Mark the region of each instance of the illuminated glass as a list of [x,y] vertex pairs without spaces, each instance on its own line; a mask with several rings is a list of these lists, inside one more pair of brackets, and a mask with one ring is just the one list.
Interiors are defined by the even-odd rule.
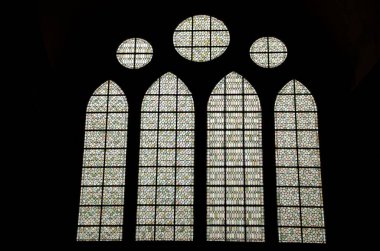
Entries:
[[274,37],[262,37],[255,41],[252,45],[250,49],[250,55],[252,60],[259,66],[265,68],[274,68],[282,64],[285,60],[287,56],[287,49],[284,43],[280,40]]
[[233,72],[222,79],[215,87],[209,99],[208,105],[207,126],[208,131],[207,138],[207,241],[265,242],[264,223],[264,201],[262,163],[262,129],[260,100],[256,92],[249,82],[237,73]]
[[176,50],[182,57],[195,62],[206,62],[214,59],[222,55],[228,47],[230,40],[229,31],[223,22],[217,18],[205,15],[195,15],[197,16],[189,17],[178,25],[174,32],[173,39],[174,46]]
[[84,149],[78,225],[77,238],[78,241],[122,241],[122,236],[123,215],[124,207],[125,163],[126,159],[127,137],[128,104],[124,93],[118,85],[111,81],[107,81],[96,90],[88,103],[86,116]]
[[133,38],[125,40],[123,43],[122,42],[119,46],[116,53],[116,56],[120,64],[129,69],[137,69],[141,68],[145,66],[152,60],[153,54],[153,49],[149,42],[143,39],[139,38]]
[[306,87],[296,80],[292,80],[280,91],[277,97],[275,105],[275,138],[276,152],[277,194],[279,237],[279,242],[312,243],[325,243],[324,215],[322,189],[319,146],[317,108],[313,97]]
[[141,128],[138,185],[137,216],[136,240],[141,241],[192,241],[193,237],[194,171],[194,107],[192,95],[186,86],[178,77],[171,73],[167,73],[159,78],[146,92],[141,109]]

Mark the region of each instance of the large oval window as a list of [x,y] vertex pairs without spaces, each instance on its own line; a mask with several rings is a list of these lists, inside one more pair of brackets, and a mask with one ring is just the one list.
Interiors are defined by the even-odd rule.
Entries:
[[222,21],[213,17],[205,15],[195,15],[197,16],[189,17],[178,25],[174,32],[173,39],[174,46],[176,50],[182,57],[195,62],[205,62],[210,61],[222,55],[227,48],[230,42],[230,35],[228,29]]

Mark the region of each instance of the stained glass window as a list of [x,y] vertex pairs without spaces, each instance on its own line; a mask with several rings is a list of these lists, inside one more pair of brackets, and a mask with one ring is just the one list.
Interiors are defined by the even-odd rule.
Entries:
[[125,166],[126,159],[127,137],[128,106],[126,97],[120,87],[112,81],[107,81],[96,90],[88,103],[86,115],[85,134],[82,176],[77,237],[77,241],[120,241],[122,238],[122,232],[124,204]]
[[212,60],[222,55],[228,47],[230,40],[229,31],[223,22],[217,18],[205,15],[196,15],[198,16],[189,17],[178,25],[174,32],[173,41],[175,49],[182,57],[195,62],[204,62]]
[[119,46],[116,53],[117,58],[120,64],[129,69],[137,69],[141,68],[145,66],[152,60],[153,54],[153,49],[149,42],[143,39],[139,38],[133,38],[125,40],[123,43],[122,42]]
[[141,109],[141,129],[138,186],[137,217],[136,240],[141,241],[192,241],[193,239],[194,162],[194,108],[192,95],[184,83],[176,76],[171,73],[167,73],[158,79],[146,92]]
[[264,232],[264,206],[262,163],[262,129],[260,100],[256,92],[249,82],[237,73],[233,72],[222,79],[213,90],[208,103],[207,133],[207,241],[265,242]]
[[312,243],[325,243],[324,213],[323,206],[320,160],[318,127],[317,108],[313,97],[307,88],[296,80],[292,80],[280,91],[277,97],[275,105],[275,138],[276,152],[277,194],[279,237],[279,242]]
[[282,64],[285,60],[287,56],[287,49],[284,43],[280,40],[274,37],[262,37],[255,41],[252,45],[250,49],[250,55],[252,60],[259,66],[265,68],[274,68]]

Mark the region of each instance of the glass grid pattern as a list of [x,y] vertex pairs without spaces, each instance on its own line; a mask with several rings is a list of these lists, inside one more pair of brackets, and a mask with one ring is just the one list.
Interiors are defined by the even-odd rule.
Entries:
[[119,86],[111,81],[107,81],[96,90],[88,103],[86,115],[85,136],[81,188],[78,226],[77,237],[77,241],[121,241],[124,209],[125,169],[127,141],[127,131],[128,109],[127,99]]
[[171,73],[167,73],[158,79],[148,90],[143,100],[141,114],[141,129],[138,186],[137,216],[136,241],[192,241],[193,237],[194,171],[194,106],[192,96],[185,84],[177,77]]
[[153,49],[149,42],[143,39],[139,38],[133,38],[125,40],[123,43],[122,42],[119,46],[116,53],[116,57],[120,64],[129,69],[138,69],[143,67],[147,65],[152,60],[153,54]]
[[196,15],[198,16],[189,17],[178,25],[174,32],[173,39],[174,46],[176,50],[182,57],[195,62],[206,62],[214,59],[222,55],[228,47],[230,40],[230,35],[228,29],[222,21],[213,17],[205,15]]
[[277,97],[275,105],[275,135],[276,157],[277,197],[279,234],[279,241],[290,243],[326,243],[322,190],[319,144],[317,108],[314,99],[309,90],[296,80],[292,80],[280,91]]
[[220,81],[214,89],[208,102],[207,135],[207,241],[261,242],[265,242],[264,223],[264,203],[262,165],[262,122],[260,100],[254,88],[239,74],[232,72]]
[[283,63],[286,59],[287,55],[287,49],[284,43],[280,40],[274,37],[262,37],[255,41],[252,45],[250,49],[250,56],[254,63],[261,67],[266,68],[273,68],[277,67]]

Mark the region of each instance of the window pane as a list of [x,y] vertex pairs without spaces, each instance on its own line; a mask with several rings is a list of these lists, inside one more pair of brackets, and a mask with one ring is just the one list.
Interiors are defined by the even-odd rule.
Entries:
[[250,49],[250,54],[252,61],[261,67],[266,68],[274,68],[280,65],[284,62],[287,57],[287,49],[284,43],[280,40],[274,37],[263,37],[256,40],[252,45]]
[[191,94],[184,83],[177,77],[171,73],[167,73],[158,79],[148,90],[144,98],[142,105],[139,170],[138,179],[138,202],[136,236],[136,241],[192,241],[193,237],[194,171],[194,106]]
[[125,171],[127,140],[127,132],[128,106],[126,98],[121,88],[111,81],[107,81],[96,90],[90,100],[87,107],[82,176],[78,227],[77,236],[77,241],[122,241],[122,235],[125,175]]
[[197,16],[189,17],[178,25],[174,32],[173,39],[174,46],[176,50],[182,57],[195,62],[206,62],[214,59],[222,55],[228,47],[230,41],[230,37],[228,29],[222,21],[216,18],[205,15],[195,15]]
[[242,76],[234,72],[228,75],[217,84],[209,99],[207,124],[208,130],[207,140],[208,144],[207,155],[207,240],[212,241],[264,242],[265,238],[264,230],[263,189],[262,161],[261,112],[260,102],[255,90]]
[[153,49],[151,45],[146,40],[139,38],[130,38],[121,43],[118,48],[116,54],[117,59],[121,65],[129,69],[138,69],[143,67],[149,63],[152,59],[153,55]]
[[319,142],[317,112],[317,108],[313,97],[304,85],[296,80],[291,80],[278,94],[275,105],[275,132],[277,176],[277,194],[279,237],[279,242],[316,243],[324,243],[325,239],[322,190],[320,163]]

